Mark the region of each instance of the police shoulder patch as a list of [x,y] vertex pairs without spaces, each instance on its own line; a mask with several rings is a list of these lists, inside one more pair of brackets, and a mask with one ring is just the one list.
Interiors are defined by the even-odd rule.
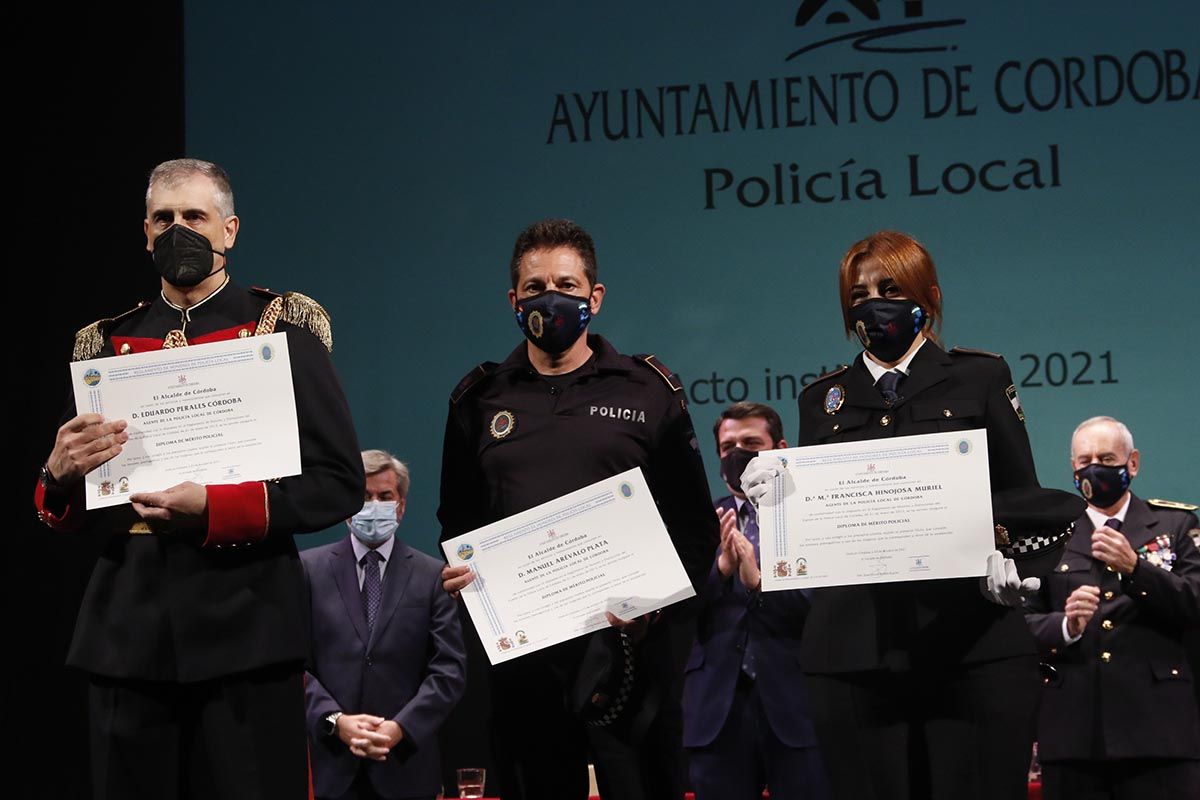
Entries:
[[667,384],[674,392],[679,392],[683,390],[683,384],[675,374],[653,355],[649,354],[637,354],[632,356],[635,360],[648,366],[656,372]]
[[980,349],[955,346],[948,353],[955,355],[969,355],[989,357],[995,359],[1002,359],[1002,355]]
[[1160,508],[1193,512],[1197,510],[1200,506],[1192,504],[1176,501],[1161,499],[1147,499],[1146,501],[1149,505]]
[[806,392],[824,381],[844,373],[849,369],[849,365],[843,364],[819,376],[802,388],[801,391],[802,396]]
[[103,348],[109,332],[114,326],[132,316],[149,308],[151,304],[149,301],[140,301],[136,306],[117,316],[98,320],[76,332],[72,358],[73,362],[93,358],[98,355]]
[[1006,389],[1006,397],[1020,421],[1024,423],[1026,419],[1024,412],[1019,399],[1015,384],[1010,384]]
[[473,388],[477,385],[498,366],[497,362],[481,362],[457,383],[450,395],[450,403],[456,404]]

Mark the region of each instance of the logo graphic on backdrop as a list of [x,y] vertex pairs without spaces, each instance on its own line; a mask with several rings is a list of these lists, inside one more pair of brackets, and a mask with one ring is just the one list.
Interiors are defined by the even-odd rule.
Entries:
[[[722,81],[711,75],[692,82],[650,80],[641,85],[556,93],[545,145],[622,144],[648,139],[747,134],[762,131],[788,131],[796,140],[788,150],[765,156],[760,163],[704,165],[698,169],[701,210],[793,207],[798,211],[830,204],[883,202],[899,199],[1049,191],[1063,187],[1068,146],[1056,141],[997,146],[996,151],[964,158],[961,152],[910,152],[884,162],[852,150],[815,160],[804,155],[806,139],[827,136],[831,129],[853,126],[880,126],[982,116],[1002,119],[1018,115],[1093,111],[1120,104],[1143,106],[1200,99],[1200,78],[1195,71],[1196,55],[1181,48],[1164,47],[1082,55],[1051,51],[1032,58],[989,53],[966,63],[947,64],[943,54],[959,52],[952,39],[966,28],[967,19],[926,13],[926,3],[909,0],[800,0],[792,21],[801,45],[783,57],[784,73]],[[821,58],[803,58],[817,50],[830,54],[839,47],[864,54],[849,71],[828,71]]]
[[[856,51],[895,54],[942,52],[957,49],[953,45],[943,44],[905,42],[921,32],[965,25],[965,18],[924,20],[924,3],[920,0],[895,0],[886,3],[879,0],[848,0],[840,3],[827,0],[803,0],[795,14],[795,25],[799,28],[811,27],[817,24],[816,17],[823,13],[824,33],[848,26],[856,29],[835,34],[807,44],[789,54],[785,60],[789,61],[819,48],[847,41]],[[892,22],[892,17],[901,17],[905,22]]]

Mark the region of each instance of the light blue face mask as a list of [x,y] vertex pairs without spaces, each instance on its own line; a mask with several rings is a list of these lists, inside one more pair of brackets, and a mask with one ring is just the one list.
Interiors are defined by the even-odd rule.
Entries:
[[396,501],[366,501],[361,511],[347,521],[354,536],[361,542],[370,547],[377,547],[393,535],[398,526]]

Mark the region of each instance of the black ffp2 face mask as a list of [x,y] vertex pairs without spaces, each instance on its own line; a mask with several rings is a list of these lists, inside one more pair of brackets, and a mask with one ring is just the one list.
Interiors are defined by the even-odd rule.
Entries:
[[928,324],[928,315],[921,306],[909,300],[895,300],[876,298],[861,303],[849,309],[849,317],[862,344],[867,351],[881,361],[891,363],[900,360],[913,344],[917,336]]
[[226,255],[221,251],[214,250],[206,237],[186,226],[174,224],[154,239],[152,256],[157,271],[167,282],[176,287],[189,288],[199,284],[212,274],[212,255]]
[[586,328],[591,319],[589,298],[574,296],[552,290],[548,290],[516,302],[515,317],[518,325],[529,341],[542,350],[553,355],[564,353],[573,345]]
[[735,446],[720,458],[720,472],[727,485],[740,495],[742,493],[741,484],[741,476],[751,460],[757,456],[758,452]]

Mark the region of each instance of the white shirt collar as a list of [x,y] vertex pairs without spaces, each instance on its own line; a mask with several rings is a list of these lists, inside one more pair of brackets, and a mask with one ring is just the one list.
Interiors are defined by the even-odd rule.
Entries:
[[910,353],[900,362],[894,367],[890,369],[876,363],[864,350],[862,358],[872,377],[873,382],[877,382],[884,373],[891,371],[898,371],[907,376],[909,373],[909,366],[914,357],[924,345],[927,340],[923,338],[917,348]]
[[[365,545],[355,536],[352,533],[350,536],[356,562],[361,564],[362,558],[372,549]],[[382,556],[385,564],[389,561],[395,542],[395,536],[394,534],[374,550]]]
[[227,273],[224,280],[220,286],[203,299],[186,309],[171,302],[165,295],[165,290],[160,289],[160,294],[165,303],[172,308],[182,313],[187,313],[198,308],[221,292],[229,283],[230,279]]
[[1127,492],[1125,501],[1115,514],[1110,516],[1102,513],[1089,504],[1086,510],[1087,515],[1092,522],[1094,527],[1098,528],[1106,524],[1109,519],[1118,519],[1123,525],[1131,500],[1132,494]]

